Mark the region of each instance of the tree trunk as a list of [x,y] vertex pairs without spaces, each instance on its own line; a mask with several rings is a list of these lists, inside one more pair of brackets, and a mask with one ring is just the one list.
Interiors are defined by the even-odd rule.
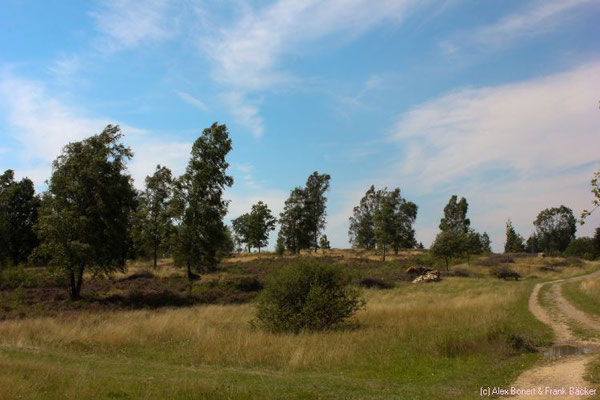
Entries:
[[84,266],[80,266],[76,271],[72,266],[69,270],[69,295],[71,300],[77,300],[81,299],[80,294],[82,283],[82,279]]
[[385,261],[386,253],[386,246],[384,243],[383,248],[383,256],[382,261]]
[[155,270],[157,267],[157,253],[158,245],[157,241],[154,241],[153,258],[153,266]]
[[448,257],[445,257],[446,269],[448,272],[449,270]]
[[261,247],[259,245],[258,247],[258,253],[262,252],[261,251]]

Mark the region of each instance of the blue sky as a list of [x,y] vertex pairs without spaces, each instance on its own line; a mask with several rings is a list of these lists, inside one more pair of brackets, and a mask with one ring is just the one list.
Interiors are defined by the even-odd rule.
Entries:
[[[138,187],[158,163],[183,172],[192,143],[202,130],[216,120],[229,126],[234,148],[229,158],[235,183],[226,195],[231,201],[229,218],[238,216],[260,199],[278,213],[293,186],[302,185],[312,170],[331,174],[326,233],[335,247],[347,247],[348,216],[370,185],[400,187],[404,196],[418,204],[417,236],[426,246],[434,239],[444,205],[452,194],[467,197],[473,228],[490,233],[495,251],[504,245],[504,226],[508,217],[525,237],[533,230],[532,221],[540,210],[565,203],[578,214],[591,204],[589,181],[600,165],[600,45],[600,2],[589,0],[498,1],[326,0],[227,1],[223,0],[125,1],[3,0],[0,4],[0,170],[13,168],[19,177],[29,176],[41,191],[63,144],[100,132],[107,123],[119,124],[135,154],[128,167]],[[600,222],[597,212],[577,234],[589,235]]]

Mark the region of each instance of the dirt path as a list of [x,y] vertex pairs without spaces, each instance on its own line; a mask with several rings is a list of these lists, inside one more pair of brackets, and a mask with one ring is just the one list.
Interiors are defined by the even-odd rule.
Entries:
[[[555,347],[564,345],[590,349],[596,347],[597,343],[581,341],[574,337],[568,325],[568,321],[574,321],[590,329],[600,331],[600,322],[571,305],[562,295],[562,284],[600,276],[600,270],[588,275],[545,283],[536,284],[529,299],[529,309],[536,318],[548,325],[554,330],[556,340]],[[589,398],[575,395],[552,395],[546,392],[546,387],[558,389],[564,388],[568,391],[570,387],[585,388],[596,388],[596,386],[584,380],[586,364],[594,358],[593,353],[545,359],[540,365],[524,372],[512,386],[523,389],[532,388],[541,388],[541,394],[517,396],[512,399],[545,399],[549,398],[572,399]],[[553,302],[556,306],[556,312],[551,313],[539,303],[539,293],[544,285],[550,285]]]

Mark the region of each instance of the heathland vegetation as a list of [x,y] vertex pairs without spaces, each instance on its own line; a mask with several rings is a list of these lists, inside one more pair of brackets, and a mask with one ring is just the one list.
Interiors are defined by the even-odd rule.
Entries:
[[[402,196],[400,188],[368,189],[350,217],[349,239],[352,250],[331,249],[325,232],[330,174],[313,172],[304,185],[292,189],[282,212],[277,218],[262,200],[226,225],[228,203],[223,191],[235,183],[227,171],[232,143],[226,126],[214,123],[195,140],[185,172],[176,177],[168,167],[159,165],[140,191],[135,189],[126,167],[134,152],[122,144],[120,128],[110,125],[101,133],[67,145],[54,163],[46,192],[36,195],[31,179],[16,181],[10,169],[0,177],[0,371],[0,398],[407,398],[479,398],[479,386],[506,386],[539,357],[537,348],[552,343],[552,331],[527,311],[528,298],[536,282],[585,274],[598,268],[592,260],[600,256],[600,227],[593,238],[575,238],[577,220],[566,205],[542,210],[534,221],[535,233],[526,240],[507,221],[505,254],[492,254],[489,234],[476,232],[470,225],[467,199],[452,195],[444,209],[437,236],[429,249],[417,242],[414,226],[419,206]],[[598,312],[598,279],[565,284],[565,296],[585,311]],[[425,285],[411,284],[415,276],[430,269],[441,269],[441,282]],[[267,251],[269,235],[279,226],[275,252]]]

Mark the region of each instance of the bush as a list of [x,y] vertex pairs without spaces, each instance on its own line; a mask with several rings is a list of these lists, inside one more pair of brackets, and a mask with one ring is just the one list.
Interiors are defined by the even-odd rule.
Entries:
[[342,270],[331,265],[318,263],[314,260],[300,260],[273,272],[268,278],[264,289],[258,299],[256,324],[266,330],[273,332],[290,332],[297,333],[303,330],[324,330],[337,327],[364,305],[364,301],[357,290],[349,286],[349,280]]
[[584,237],[572,239],[564,253],[565,256],[579,257],[589,260],[594,260],[600,255],[596,246],[594,238]]
[[499,278],[506,280],[510,278],[514,278],[517,282],[521,276],[521,275],[505,266],[504,267],[494,268],[493,272],[492,270],[493,275]]

